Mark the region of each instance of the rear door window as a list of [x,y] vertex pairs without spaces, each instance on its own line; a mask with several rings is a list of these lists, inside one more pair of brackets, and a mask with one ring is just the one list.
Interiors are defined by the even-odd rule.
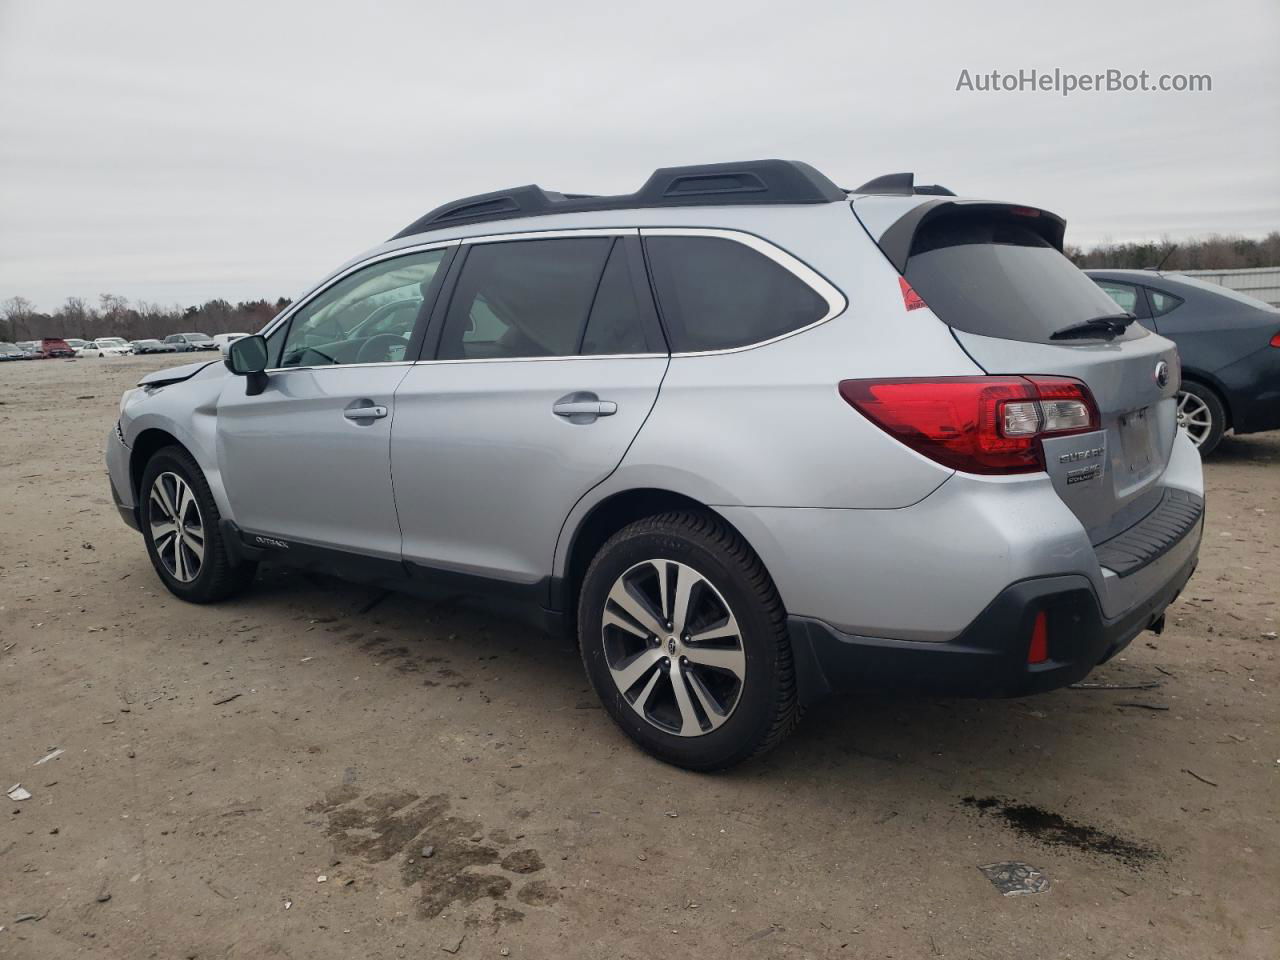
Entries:
[[1142,316],[1144,312],[1140,289],[1135,285],[1116,281],[1100,279],[1095,283],[1114,300],[1121,310]]
[[649,324],[645,322],[638,304],[625,243],[622,239],[616,239],[598,285],[579,353],[586,355],[641,354],[661,349],[660,344],[648,342]]
[[437,357],[446,360],[577,356],[604,268],[615,240],[611,237],[581,237],[573,238],[477,243],[470,246],[446,316]]
[[645,237],[645,249],[662,317],[674,352],[692,352],[728,349],[754,344],[787,334],[821,320],[828,313],[828,303],[819,293],[785,267],[743,243],[721,237],[658,235]]
[[[1036,231],[1011,216],[959,212],[943,214],[926,221],[915,234],[905,272],[906,280],[942,321],[959,330],[994,338],[1048,343],[1055,332],[1093,319],[1116,314],[1116,302]],[[1148,334],[1136,323],[1130,325],[1121,338],[1130,340]]]
[[1185,301],[1177,296],[1148,286],[1147,291],[1153,315],[1159,317],[1173,311]]

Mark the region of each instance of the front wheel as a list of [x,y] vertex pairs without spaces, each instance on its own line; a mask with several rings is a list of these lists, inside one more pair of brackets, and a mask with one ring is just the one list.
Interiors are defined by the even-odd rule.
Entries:
[[675,512],[639,520],[614,535],[598,552],[584,578],[577,614],[581,652],[590,681],[613,720],[646,751],[673,765],[703,771],[725,768],[773,747],[792,730],[801,716],[783,605],[763,564],[746,543],[716,517],[701,513]]
[[215,602],[239,593],[251,585],[257,565],[246,562],[233,565],[220,528],[220,516],[202,472],[191,456],[180,447],[172,446],[158,451],[147,464],[141,483],[140,519],[144,538],[152,564],[167,589],[181,599],[197,603]]
[[1213,390],[1193,381],[1184,381],[1177,397],[1177,425],[1183,428],[1203,456],[1207,456],[1214,450],[1221,440],[1226,428],[1226,412],[1221,400]]

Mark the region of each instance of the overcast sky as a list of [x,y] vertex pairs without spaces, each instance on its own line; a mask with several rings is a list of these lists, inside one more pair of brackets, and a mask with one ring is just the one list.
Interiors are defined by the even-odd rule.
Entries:
[[[0,299],[22,294],[49,310],[71,295],[93,298],[105,291],[166,303],[295,295],[346,258],[386,238],[430,207],[456,197],[529,182],[569,192],[630,192],[657,166],[774,156],[807,160],[845,187],[900,169],[959,192],[1042,205],[1068,218],[1068,243],[1222,233],[1258,236],[1280,228],[1280,4],[1276,0],[1116,2],[823,3],[733,0],[663,2],[403,2],[323,3],[0,0]],[[976,73],[1031,69],[1211,74],[1210,93],[957,93],[961,69]]]

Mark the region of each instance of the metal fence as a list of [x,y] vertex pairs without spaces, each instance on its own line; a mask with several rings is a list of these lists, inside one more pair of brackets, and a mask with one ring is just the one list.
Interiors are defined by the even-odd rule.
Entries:
[[1263,267],[1225,270],[1183,270],[1177,272],[1226,287],[1275,306],[1280,306],[1280,267]]

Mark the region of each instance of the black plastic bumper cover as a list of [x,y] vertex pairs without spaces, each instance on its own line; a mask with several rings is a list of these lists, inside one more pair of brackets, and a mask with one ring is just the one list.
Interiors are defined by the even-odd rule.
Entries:
[[[789,625],[802,700],[809,703],[829,693],[859,687],[890,687],[959,696],[1018,696],[1054,689],[1077,681],[1128,645],[1136,635],[1152,626],[1181,591],[1195,569],[1197,557],[1194,553],[1158,592],[1118,619],[1105,620],[1092,584],[1082,574],[1030,579],[1011,584],[957,637],[944,643],[862,637],[844,633],[816,619],[789,617]],[[1034,664],[1027,663],[1029,642],[1036,617],[1043,610],[1047,615],[1049,660]]]

